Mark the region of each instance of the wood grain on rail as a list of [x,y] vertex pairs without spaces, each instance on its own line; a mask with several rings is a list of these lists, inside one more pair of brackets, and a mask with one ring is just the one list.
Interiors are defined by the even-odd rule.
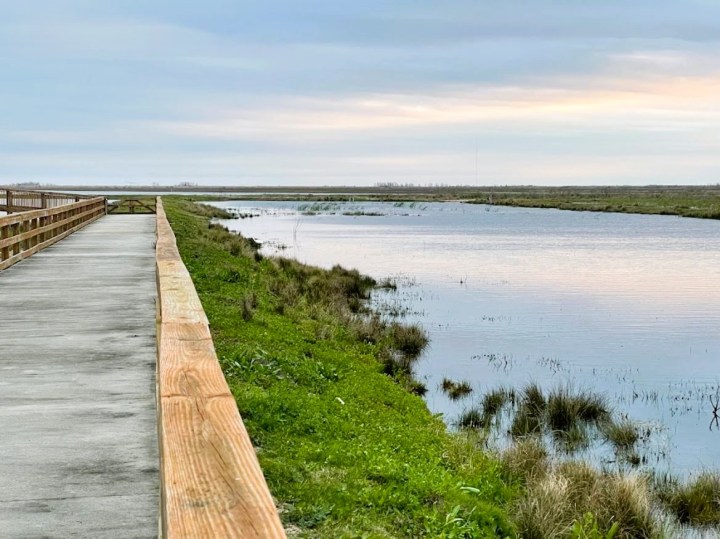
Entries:
[[162,518],[163,536],[171,538],[285,538],[285,533],[250,440],[219,365],[204,311],[189,274],[180,257],[173,232],[167,220],[160,197],[157,201],[157,236],[156,255],[159,303],[158,366],[159,429],[161,444],[162,495]]

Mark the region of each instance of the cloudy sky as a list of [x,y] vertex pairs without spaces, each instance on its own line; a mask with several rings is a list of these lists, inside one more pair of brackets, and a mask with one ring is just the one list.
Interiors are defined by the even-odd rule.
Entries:
[[186,181],[202,184],[263,185],[370,185],[377,182],[477,184],[667,184],[720,182],[720,0],[361,0],[267,0],[117,0],[0,0],[0,183],[27,181],[64,183],[173,184]]

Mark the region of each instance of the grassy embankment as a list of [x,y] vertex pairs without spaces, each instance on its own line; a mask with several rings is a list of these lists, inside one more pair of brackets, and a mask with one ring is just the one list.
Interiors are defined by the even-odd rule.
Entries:
[[214,212],[206,209],[204,217],[192,212],[192,203],[168,199],[165,206],[182,254],[210,320],[219,357],[287,528],[297,533],[320,537],[501,537],[515,534],[504,509],[514,492],[502,481],[500,463],[477,450],[478,434],[449,435],[440,418],[431,416],[421,398],[406,390],[412,387],[406,368],[425,338],[414,328],[386,324],[362,312],[362,300],[375,283],[355,273],[337,268],[329,272],[287,260],[262,259],[252,242],[207,223]]

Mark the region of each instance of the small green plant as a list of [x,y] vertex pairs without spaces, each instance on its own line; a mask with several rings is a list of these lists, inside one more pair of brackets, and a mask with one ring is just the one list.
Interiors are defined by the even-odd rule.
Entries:
[[583,515],[582,520],[575,520],[570,531],[570,537],[573,539],[613,539],[617,534],[620,526],[617,522],[612,525],[610,529],[605,532],[600,530],[597,520],[592,512],[588,512]]

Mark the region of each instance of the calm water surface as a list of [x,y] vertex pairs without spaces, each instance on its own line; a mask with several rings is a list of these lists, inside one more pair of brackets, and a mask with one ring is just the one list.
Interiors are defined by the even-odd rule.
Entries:
[[[426,399],[431,411],[442,414],[450,425],[464,409],[476,404],[484,392],[500,385],[519,387],[533,380],[547,389],[569,382],[578,388],[605,392],[616,410],[654,430],[644,449],[650,465],[684,474],[703,468],[720,468],[720,432],[709,429],[712,414],[709,396],[717,393],[720,374],[720,222],[667,217],[494,207],[453,203],[345,203],[311,207],[305,202],[216,202],[212,204],[256,217],[224,222],[229,227],[264,243],[265,254],[280,254],[325,267],[340,263],[379,278],[394,276],[401,285],[398,291],[378,301],[408,309],[407,320],[421,322],[430,334],[431,344],[418,363],[416,373],[429,389]],[[461,402],[451,402],[438,387],[444,377],[472,382],[474,395]],[[611,462],[611,452],[600,449],[600,461]],[[377,216],[351,216],[354,212],[381,213]]]

